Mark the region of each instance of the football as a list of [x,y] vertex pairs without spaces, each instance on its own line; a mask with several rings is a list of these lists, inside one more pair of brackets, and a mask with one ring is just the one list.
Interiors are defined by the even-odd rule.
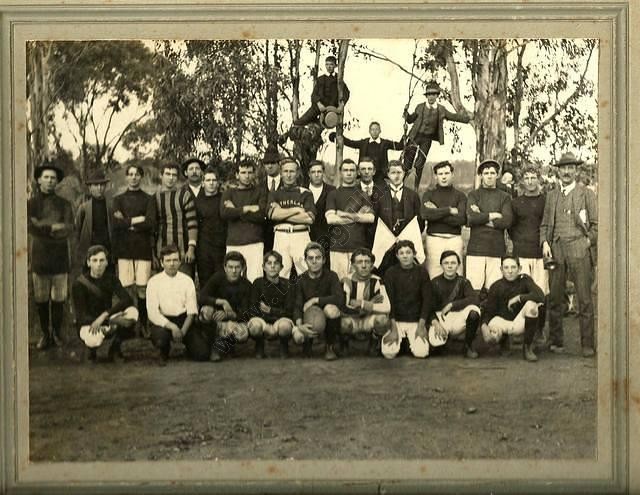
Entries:
[[314,305],[309,308],[304,312],[303,319],[303,323],[310,324],[312,330],[319,333],[324,331],[326,323],[326,318],[323,310],[319,307]]

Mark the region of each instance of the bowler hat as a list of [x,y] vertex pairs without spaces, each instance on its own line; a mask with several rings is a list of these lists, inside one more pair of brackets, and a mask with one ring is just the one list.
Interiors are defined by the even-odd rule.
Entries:
[[497,172],[499,172],[501,167],[499,163],[495,160],[491,159],[487,159],[487,160],[482,161],[478,167],[477,174],[481,175],[484,170],[485,169],[489,167],[495,167]]
[[276,148],[269,146],[265,151],[262,161],[264,163],[278,163],[280,160],[280,156]]
[[320,119],[322,126],[327,129],[335,128],[338,122],[338,117],[337,108],[332,106],[327,106],[324,112],[321,114]]
[[34,177],[37,181],[42,174],[46,170],[51,170],[55,172],[59,183],[64,177],[64,173],[62,169],[58,167],[55,163],[49,160],[45,160],[40,166],[34,168]]
[[181,166],[181,170],[183,175],[186,176],[186,171],[189,165],[193,163],[197,163],[203,172],[206,168],[206,164],[201,160],[197,158],[193,157],[192,157],[183,162]]
[[580,165],[585,162],[582,160],[578,160],[572,152],[565,152],[561,157],[559,161],[551,165],[559,167],[566,165]]
[[102,184],[106,183],[110,181],[110,179],[106,177],[103,171],[98,169],[99,170],[91,170],[85,179],[85,184],[89,185],[98,184]]
[[426,83],[425,88],[425,95],[432,94],[438,94],[442,91],[441,90],[437,82],[434,81],[430,81]]

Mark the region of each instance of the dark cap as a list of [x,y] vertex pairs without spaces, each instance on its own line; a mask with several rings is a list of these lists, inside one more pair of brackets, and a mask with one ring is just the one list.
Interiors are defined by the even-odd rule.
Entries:
[[201,160],[195,157],[192,157],[183,162],[181,166],[181,171],[184,176],[186,176],[186,171],[189,165],[193,163],[197,163],[203,172],[206,168],[206,164]]
[[57,166],[53,161],[49,160],[45,160],[42,164],[34,169],[34,177],[37,181],[43,172],[47,170],[51,170],[55,172],[59,183],[64,177],[64,173],[62,169]]
[[89,185],[98,184],[102,184],[106,183],[111,180],[105,176],[104,171],[99,169],[95,171],[95,169],[90,171],[90,172],[85,179],[85,184]]
[[495,168],[498,173],[500,172],[501,167],[499,163],[495,160],[491,159],[487,159],[487,160],[482,161],[478,167],[477,174],[480,175],[483,173],[484,169],[491,167]]
[[433,81],[428,81],[425,86],[425,90],[424,94],[426,95],[431,94],[438,94],[442,91],[441,90],[437,82]]

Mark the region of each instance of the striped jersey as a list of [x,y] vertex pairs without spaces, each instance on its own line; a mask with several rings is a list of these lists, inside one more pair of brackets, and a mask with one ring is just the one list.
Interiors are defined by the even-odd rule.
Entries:
[[390,309],[390,302],[383,282],[381,278],[373,274],[366,280],[356,280],[353,275],[343,278],[343,288],[345,295],[345,304],[342,309],[344,314],[360,314],[360,309],[348,306],[351,300],[359,300],[370,301],[380,294],[382,301],[373,304],[373,313],[389,313]]
[[168,191],[159,191],[155,194],[157,213],[157,231],[156,246],[158,255],[162,247],[173,244],[177,246],[182,259],[190,243],[195,245],[197,241],[198,226],[195,202],[191,193],[183,189]]

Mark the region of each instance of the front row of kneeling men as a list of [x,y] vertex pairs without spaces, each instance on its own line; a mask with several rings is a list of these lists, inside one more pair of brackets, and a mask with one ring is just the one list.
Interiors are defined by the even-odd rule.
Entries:
[[[502,278],[492,285],[481,309],[476,294],[468,280],[457,273],[461,261],[455,251],[444,251],[439,259],[444,273],[430,281],[425,268],[415,262],[416,249],[410,240],[396,242],[394,250],[398,262],[386,271],[384,280],[372,273],[375,257],[368,248],[357,248],[351,255],[353,272],[341,281],[334,272],[326,268],[324,247],[313,241],[306,246],[304,254],[308,269],[293,282],[281,277],[282,257],[276,250],[264,255],[264,276],[251,283],[243,276],[247,264],[242,254],[232,251],[224,257],[224,271],[214,274],[197,294],[193,279],[179,271],[181,260],[177,247],[167,245],[161,252],[162,271],[149,280],[146,296],[151,341],[160,353],[161,363],[167,363],[172,342],[183,342],[188,357],[200,361],[219,361],[238,344],[253,338],[257,357],[264,357],[264,341],[279,339],[281,357],[288,357],[290,340],[302,345],[303,356],[311,357],[314,338],[324,336],[326,360],[336,360],[336,343],[340,344],[339,355],[346,356],[350,339],[369,340],[369,354],[392,358],[398,356],[404,338],[412,355],[421,358],[428,356],[430,348],[444,345],[450,337],[464,341],[464,354],[469,358],[479,357],[472,345],[479,327],[486,343],[508,346],[510,335],[523,335],[523,356],[528,361],[538,360],[533,351],[533,340],[539,325],[538,308],[544,301],[543,292],[529,276],[520,273],[519,259],[509,256],[502,258]],[[107,267],[108,254],[103,246],[92,246],[87,253],[87,272],[76,280],[72,289],[79,333],[89,350],[89,360],[96,361],[96,348],[110,340],[109,359],[122,359],[121,342],[136,335],[133,330],[138,316],[131,297]]]

